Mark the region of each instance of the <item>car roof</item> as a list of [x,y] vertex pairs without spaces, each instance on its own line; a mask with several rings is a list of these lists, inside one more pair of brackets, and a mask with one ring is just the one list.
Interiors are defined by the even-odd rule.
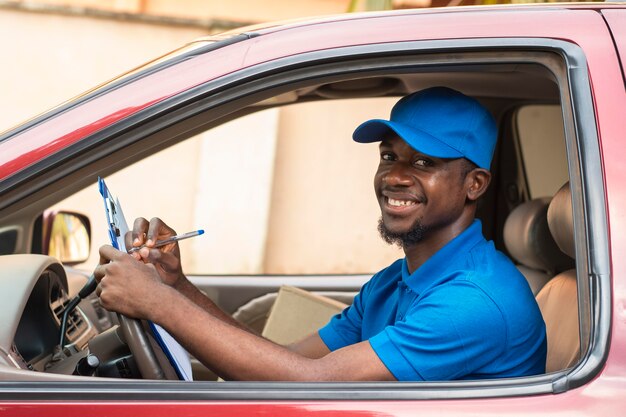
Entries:
[[[589,37],[592,30],[606,30],[606,25],[597,11],[606,8],[624,8],[622,4],[615,5],[600,3],[511,5],[423,9],[383,12],[348,14],[253,26],[196,40],[173,52],[101,85],[70,101],[20,126],[0,135],[0,179],[7,177],[107,126],[157,103],[219,76],[250,66],[299,54],[336,48],[390,42],[491,37],[551,37],[579,43],[579,38]],[[156,85],[149,95],[146,91],[146,85]],[[10,142],[19,137],[19,146]]]

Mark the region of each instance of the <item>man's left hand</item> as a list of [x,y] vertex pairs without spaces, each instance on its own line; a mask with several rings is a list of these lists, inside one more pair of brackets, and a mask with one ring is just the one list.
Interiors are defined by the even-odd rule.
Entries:
[[151,314],[162,307],[161,296],[168,288],[161,280],[155,266],[151,264],[145,264],[131,256],[108,245],[99,248],[100,258],[100,263],[94,272],[98,285],[96,292],[100,298],[102,306],[108,310],[117,312],[129,317],[141,319],[151,319]]

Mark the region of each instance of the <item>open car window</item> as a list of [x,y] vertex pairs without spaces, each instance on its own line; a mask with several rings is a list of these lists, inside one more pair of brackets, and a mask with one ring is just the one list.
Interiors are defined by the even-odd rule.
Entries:
[[[380,214],[373,192],[373,178],[378,162],[377,145],[360,146],[351,140],[352,129],[362,121],[371,118],[386,117],[396,98],[363,98],[304,103],[264,110],[243,116],[195,136],[110,175],[107,179],[121,200],[129,222],[136,217],[160,217],[179,232],[198,229],[207,230],[204,237],[181,242],[183,269],[190,275],[347,274],[371,274],[403,256],[399,248],[385,244],[379,237],[376,227]],[[98,263],[98,246],[107,242],[106,227],[97,189],[95,185],[53,206],[53,210],[71,210],[79,207],[92,220],[93,244],[90,258],[80,267],[87,268]]]

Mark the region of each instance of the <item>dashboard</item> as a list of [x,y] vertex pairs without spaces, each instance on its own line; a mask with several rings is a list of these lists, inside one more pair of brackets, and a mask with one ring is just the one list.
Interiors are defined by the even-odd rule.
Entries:
[[93,294],[87,297],[68,315],[63,349],[60,348],[61,330],[61,322],[64,308],[70,300],[72,295],[77,293],[87,280],[87,276],[77,271],[67,270],[53,258],[41,255],[8,255],[0,257],[0,312],[2,319],[0,326],[0,379],[5,379],[2,374],[9,373],[12,377],[21,371],[35,379],[47,374],[72,375],[79,360],[87,355],[89,342],[113,327],[115,321],[108,312],[100,306],[98,298]]

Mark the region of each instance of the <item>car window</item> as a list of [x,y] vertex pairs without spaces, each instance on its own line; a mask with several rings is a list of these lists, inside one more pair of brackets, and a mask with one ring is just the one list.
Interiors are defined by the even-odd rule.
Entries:
[[[110,191],[119,198],[130,226],[135,217],[160,217],[180,233],[204,228],[205,236],[181,242],[184,271],[189,274],[338,274],[375,272],[401,256],[399,248],[385,244],[378,236],[377,227],[379,211],[373,192],[373,177],[378,161],[377,145],[358,145],[351,140],[352,131],[361,121],[375,117],[387,117],[395,98],[306,103],[256,112],[210,130],[131,165],[107,178]],[[54,209],[78,210],[90,216],[93,231],[91,257],[84,266],[88,268],[98,262],[97,248],[108,242],[103,210],[94,185],[57,204]]]
[[[185,271],[189,274],[338,274],[377,271],[402,255],[398,248],[386,246],[377,236],[376,227],[379,211],[373,195],[372,182],[378,156],[376,145],[358,145],[349,140],[354,127],[365,119],[387,116],[396,98],[339,100],[299,104],[254,113],[200,134],[108,177],[109,188],[122,200],[127,218],[160,216],[180,232],[201,228],[206,230],[205,236],[181,243]],[[570,177],[577,181],[578,172],[567,173],[567,163],[546,175],[546,165],[555,164],[554,151],[565,157],[561,108],[561,106],[524,106],[515,116],[514,123],[519,135],[531,197],[551,195]],[[88,262],[87,269],[97,262],[95,251],[108,237],[95,234],[106,229],[97,190],[93,186],[59,204],[59,208],[86,210],[94,222],[92,257]],[[522,93],[511,91],[510,101],[491,100],[495,114],[500,122],[508,109],[528,101]],[[202,290],[222,303],[225,298],[214,282],[207,279]],[[486,218],[493,223],[508,214],[509,207],[495,209]],[[556,102],[558,90],[554,89],[537,98],[538,102]],[[494,207],[503,195],[497,187],[492,187],[498,195],[482,203]],[[232,293],[249,295],[259,288],[235,287]],[[504,151],[513,159],[518,156],[518,148]],[[142,143],[154,140],[160,145],[156,134]],[[242,99],[244,114],[250,104]],[[573,124],[571,117],[566,117],[567,125]],[[167,183],[157,190],[157,183]]]

